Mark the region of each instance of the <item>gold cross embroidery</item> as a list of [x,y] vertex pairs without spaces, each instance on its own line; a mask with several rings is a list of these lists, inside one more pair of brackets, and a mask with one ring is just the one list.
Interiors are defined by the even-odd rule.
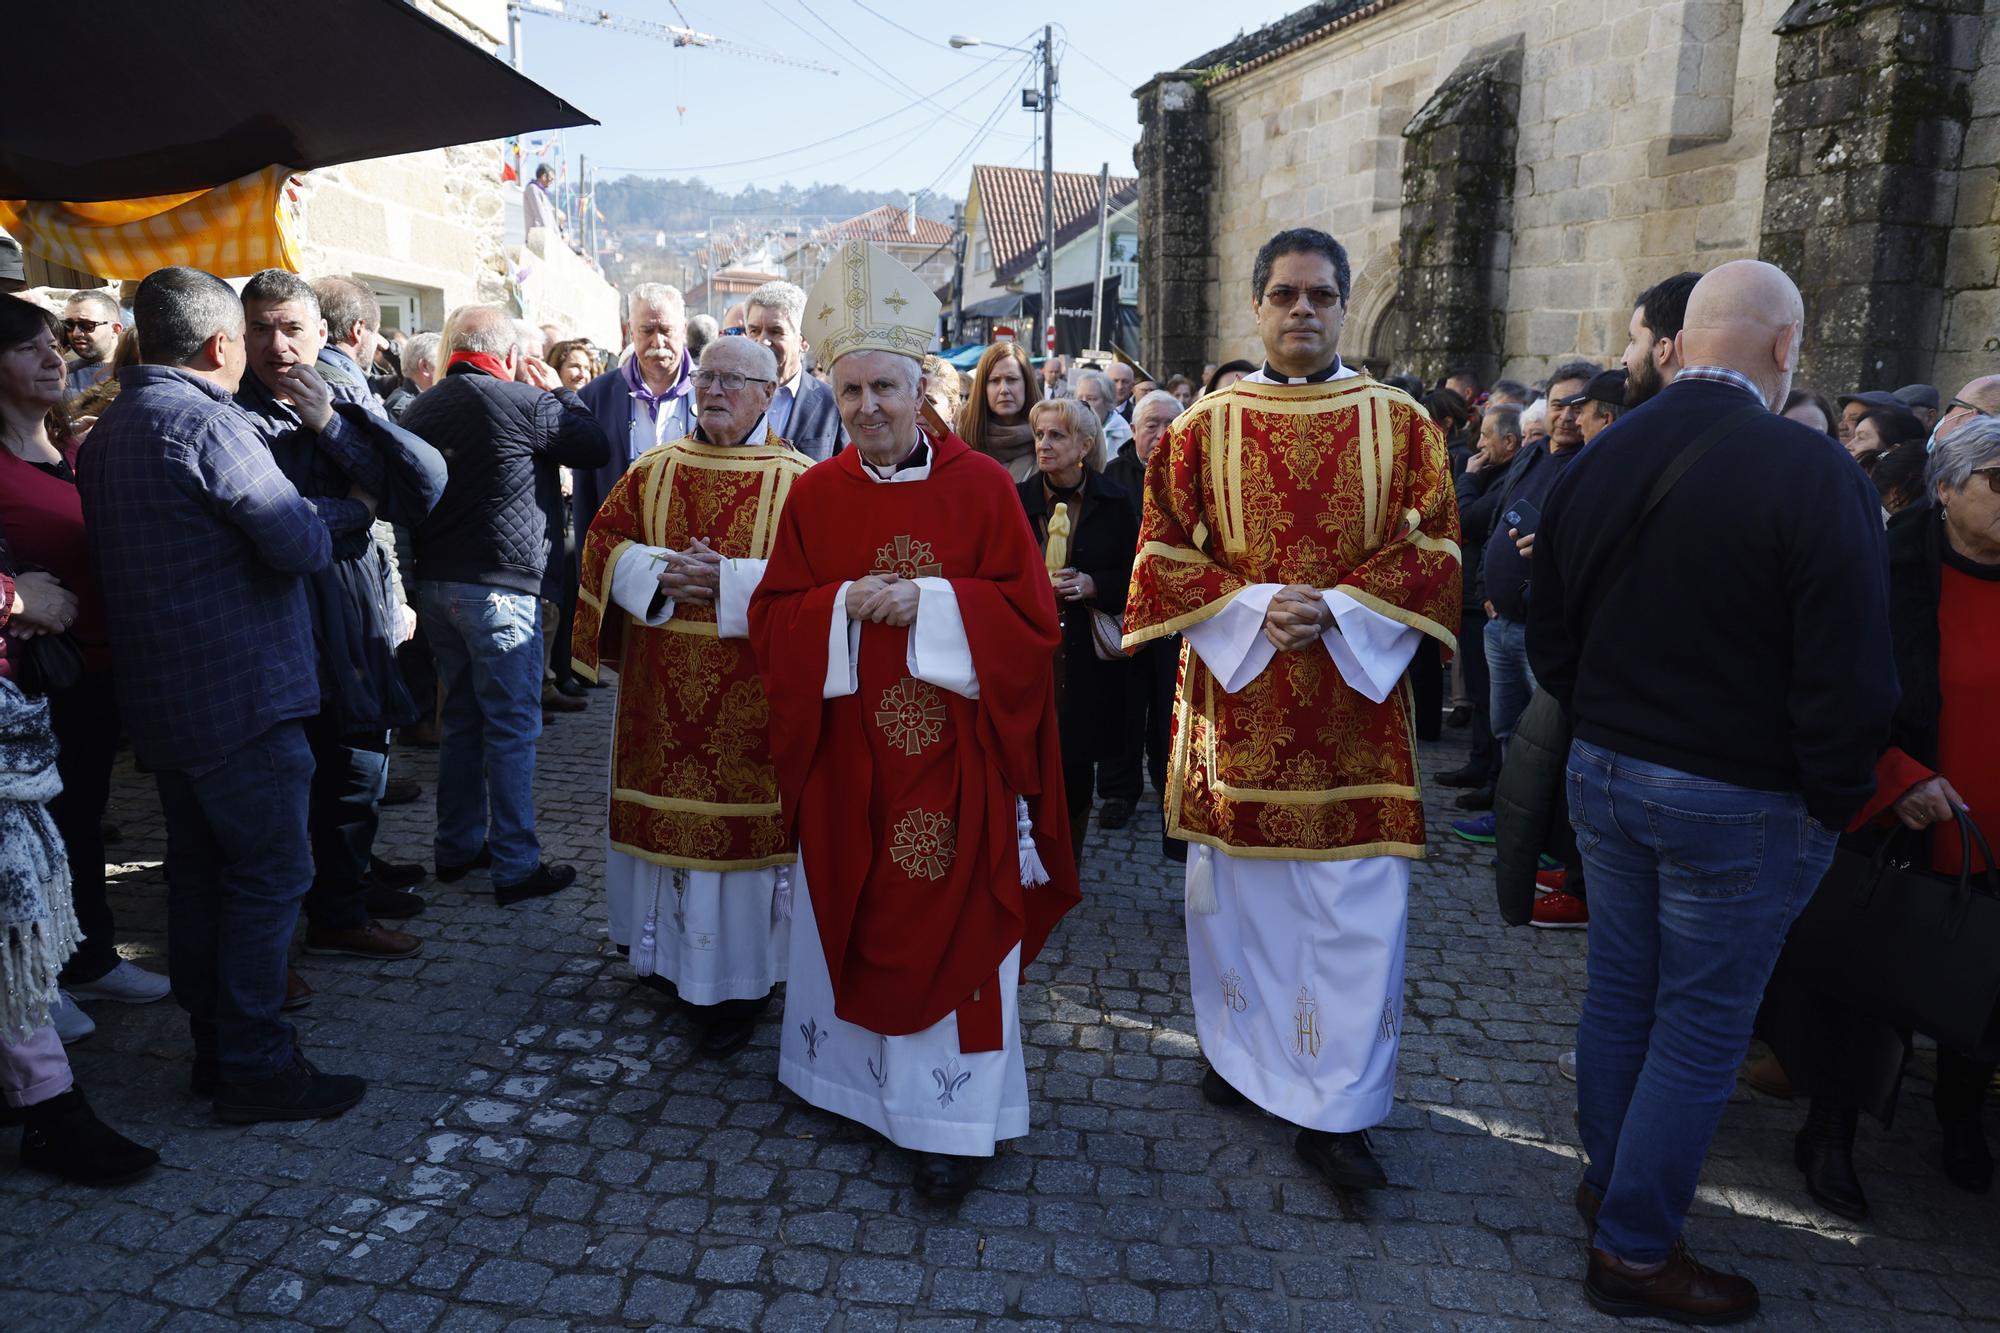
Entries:
[[830,304],[826,304],[822,308],[817,317],[818,322],[823,322],[829,319],[834,313],[834,307]]
[[892,290],[891,294],[883,299],[883,304],[892,307],[900,315],[903,308],[909,304],[908,299],[901,297],[899,292]]

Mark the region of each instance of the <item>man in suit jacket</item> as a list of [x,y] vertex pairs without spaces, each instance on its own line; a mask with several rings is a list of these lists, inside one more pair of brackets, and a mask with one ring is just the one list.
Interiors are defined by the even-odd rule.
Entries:
[[585,533],[607,494],[640,455],[650,449],[685,438],[693,429],[692,359],[687,355],[686,314],[682,294],[670,285],[643,282],[629,293],[627,319],[628,357],[582,388],[578,395],[596,419],[610,443],[610,461],[592,470],[573,470],[573,520],[578,537]]
[[759,286],[747,299],[743,334],[769,348],[778,360],[778,381],[769,410],[771,429],[815,462],[830,458],[842,446],[842,430],[836,401],[829,387],[804,370],[804,354],[810,347],[800,333],[806,299],[804,291],[790,282],[774,281]]

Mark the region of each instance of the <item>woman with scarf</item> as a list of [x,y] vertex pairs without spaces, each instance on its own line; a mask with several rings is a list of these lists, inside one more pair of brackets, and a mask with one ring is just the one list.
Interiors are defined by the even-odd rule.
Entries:
[[1016,342],[999,342],[988,348],[977,365],[969,395],[959,414],[958,434],[969,446],[1003,464],[1018,484],[1036,475],[1035,441],[1029,415],[1042,397],[1026,351]]

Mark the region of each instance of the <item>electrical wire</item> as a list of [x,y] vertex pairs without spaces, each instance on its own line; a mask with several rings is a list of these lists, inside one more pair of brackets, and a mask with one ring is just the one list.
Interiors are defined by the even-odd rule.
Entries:
[[[954,155],[925,189],[932,190],[953,172],[959,169],[978,149],[992,132],[992,127],[1011,100],[1009,96],[1014,90],[1009,88],[965,145]],[[1028,138],[1031,150],[1036,140],[1032,133]],[[1025,73],[1025,62],[1021,67]]]

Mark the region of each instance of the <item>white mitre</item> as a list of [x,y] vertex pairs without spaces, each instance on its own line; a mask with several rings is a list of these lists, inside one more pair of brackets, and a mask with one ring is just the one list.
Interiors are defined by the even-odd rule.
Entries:
[[941,303],[918,275],[884,251],[864,241],[852,239],[842,242],[808,296],[802,331],[811,346],[817,364],[827,371],[845,353],[857,351],[886,351],[920,360],[930,351],[935,340]]

